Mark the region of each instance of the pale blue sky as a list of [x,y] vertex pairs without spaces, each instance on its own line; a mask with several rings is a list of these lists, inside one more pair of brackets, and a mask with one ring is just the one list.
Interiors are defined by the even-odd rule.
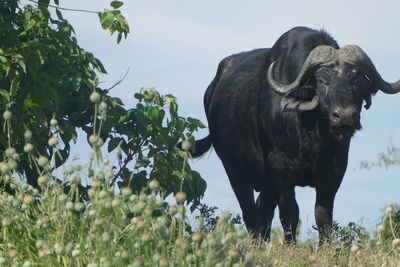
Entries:
[[[130,72],[124,83],[112,91],[113,95],[121,97],[130,108],[134,105],[133,94],[142,87],[155,87],[163,94],[172,93],[178,98],[180,115],[199,118],[206,124],[202,101],[204,91],[214,76],[219,61],[230,54],[262,47],[270,47],[282,33],[295,26],[306,26],[318,29],[325,28],[341,45],[357,44],[367,52],[384,78],[392,82],[400,78],[400,19],[398,15],[400,1],[379,1],[318,1],[263,1],[259,0],[247,1],[218,0],[188,1],[169,0],[165,1],[146,0],[142,1],[126,1],[122,9],[131,26],[131,35],[119,45],[105,32],[101,31],[96,15],[68,12],[63,13],[75,27],[80,45],[100,58],[110,74],[102,78],[106,84],[114,84],[130,67]],[[370,230],[378,223],[382,208],[391,202],[400,202],[398,168],[387,170],[356,171],[360,161],[372,161],[388,144],[389,137],[393,136],[395,143],[399,144],[400,121],[398,116],[400,95],[389,96],[379,92],[373,99],[371,109],[362,112],[363,130],[355,135],[352,142],[348,170],[336,198],[334,219],[343,225],[351,221],[360,222]],[[208,186],[204,200],[211,206],[218,206],[225,210],[241,213],[223,168],[214,151],[199,160],[194,161],[192,165],[207,182]],[[298,188],[297,195],[303,227],[303,237],[311,229],[314,222],[313,210],[315,194],[311,188]],[[70,0],[61,2],[63,6],[99,10],[108,5],[108,0],[96,0],[88,1]],[[195,135],[200,138],[206,135],[206,130]],[[81,154],[80,148],[75,148],[74,153]],[[280,225],[276,217],[274,225]]]

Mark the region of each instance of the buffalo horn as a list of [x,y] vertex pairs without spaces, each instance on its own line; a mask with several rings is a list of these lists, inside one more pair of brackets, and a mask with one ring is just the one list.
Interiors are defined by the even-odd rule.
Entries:
[[324,63],[329,62],[335,59],[336,51],[333,47],[325,45],[320,45],[312,50],[309,54],[302,67],[295,81],[289,84],[282,84],[274,79],[273,75],[275,62],[271,63],[268,69],[267,76],[267,81],[270,87],[277,93],[281,95],[285,94],[289,91],[299,86],[303,78],[308,71],[313,68],[319,65]]
[[371,60],[363,50],[359,47],[355,45],[347,45],[339,49],[339,58],[345,62],[349,62],[358,66],[368,77],[376,87],[378,89],[385,93],[390,94],[395,94],[400,92],[400,80],[394,83],[389,83],[384,80],[377,71],[374,65]]

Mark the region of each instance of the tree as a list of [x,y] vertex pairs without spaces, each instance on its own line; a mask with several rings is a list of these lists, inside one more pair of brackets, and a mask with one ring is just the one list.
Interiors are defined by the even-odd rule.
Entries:
[[[4,113],[0,120],[5,134],[0,136],[0,160],[2,165],[17,162],[16,172],[23,173],[29,184],[38,187],[37,178],[43,171],[36,164],[40,157],[49,158],[52,154],[55,143],[51,143],[49,138],[55,137],[59,145],[54,168],[63,165],[70,154],[70,143],[77,139],[77,129],[81,127],[88,137],[95,134],[108,143],[109,152],[119,146],[124,151],[119,166],[115,166],[118,175],[112,182],[119,181],[120,185],[135,185],[140,191],[144,180],[158,178],[165,179],[167,195],[178,190],[177,185],[186,176],[184,186],[190,191],[188,201],[198,201],[205,189],[205,183],[197,173],[192,171],[189,166],[182,167],[186,154],[174,148],[179,139],[191,139],[191,133],[203,126],[198,120],[180,118],[177,114],[177,103],[173,96],[162,96],[153,90],[140,93],[135,96],[140,102],[135,109],[126,109],[120,99],[110,96],[110,88],[99,88],[98,74],[107,72],[100,61],[91,53],[81,48],[75,36],[73,27],[62,15],[63,8],[59,6],[59,0],[40,0],[36,1],[30,0],[30,4],[22,4],[20,0],[3,0],[0,4],[0,108]],[[100,12],[84,11],[98,14],[102,28],[116,34],[118,44],[129,32],[128,23],[121,13],[122,1],[111,1],[111,8]],[[18,155],[11,158],[6,152],[8,148],[15,149]],[[136,161],[136,169],[128,168],[128,162]],[[89,99],[95,93],[96,97],[95,106]],[[95,121],[101,119],[101,127],[95,127]],[[164,111],[167,106],[169,111],[168,120]]]

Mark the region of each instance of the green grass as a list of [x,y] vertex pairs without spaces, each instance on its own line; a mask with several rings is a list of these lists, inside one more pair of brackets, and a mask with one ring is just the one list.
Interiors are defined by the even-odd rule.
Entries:
[[[214,232],[208,231],[201,219],[190,225],[184,204],[185,194],[181,192],[177,197],[177,204],[170,205],[161,198],[162,190],[154,179],[149,185],[149,188],[140,194],[133,194],[130,188],[117,189],[108,187],[108,181],[112,176],[102,175],[108,171],[102,168],[93,174],[92,187],[88,192],[89,198],[86,202],[79,199],[78,184],[80,180],[79,168],[68,167],[63,182],[49,178],[43,179],[40,191],[16,179],[10,180],[11,186],[16,192],[12,195],[3,190],[0,196],[0,215],[1,221],[0,244],[0,265],[8,266],[241,266],[395,266],[400,263],[399,242],[388,239],[371,239],[359,234],[359,229],[353,224],[339,229],[333,243],[317,249],[317,240],[311,240],[293,245],[284,244],[281,233],[275,229],[271,242],[253,241],[242,227],[234,227],[230,213],[225,213],[219,218]],[[68,194],[64,193],[66,185],[70,185],[71,189]],[[383,223],[392,216],[386,215]],[[387,212],[396,212],[392,209]]]

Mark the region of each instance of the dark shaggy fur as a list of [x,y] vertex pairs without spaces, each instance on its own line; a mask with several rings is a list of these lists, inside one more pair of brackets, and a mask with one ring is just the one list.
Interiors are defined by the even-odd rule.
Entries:
[[[268,238],[275,207],[279,206],[281,220],[287,240],[292,240],[298,222],[299,212],[295,197],[294,186],[310,186],[316,188],[316,198],[315,215],[317,225],[323,238],[331,225],[334,198],[346,170],[350,140],[354,132],[361,127],[359,117],[363,100],[370,99],[371,92],[358,87],[365,81],[357,83],[349,80],[347,76],[339,76],[337,69],[347,73],[353,67],[337,65],[330,70],[326,68],[315,69],[303,80],[301,85],[283,96],[270,89],[266,79],[267,70],[270,64],[275,61],[274,78],[285,85],[295,80],[311,50],[320,45],[328,45],[338,49],[338,43],[324,31],[317,31],[302,27],[297,27],[283,34],[271,49],[259,49],[229,56],[220,63],[215,77],[209,86],[204,97],[204,104],[209,126],[210,135],[196,143],[195,158],[204,153],[213,145],[224,166],[241,207],[245,224],[249,230]],[[351,107],[354,124],[339,127],[332,127],[332,113],[335,107]],[[319,98],[318,106],[310,110],[282,109],[281,104],[282,99],[301,101],[310,101],[317,94]],[[260,195],[255,202],[253,194],[254,190],[259,191]]]

